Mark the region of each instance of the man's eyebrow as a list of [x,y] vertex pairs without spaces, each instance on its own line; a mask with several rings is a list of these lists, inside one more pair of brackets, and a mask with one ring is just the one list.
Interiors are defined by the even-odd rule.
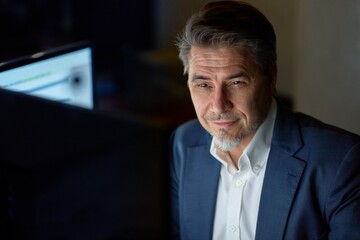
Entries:
[[191,81],[200,80],[209,80],[209,78],[203,75],[195,74],[192,76],[191,77],[190,81],[191,79]]
[[241,71],[237,72],[227,77],[226,76],[226,80],[229,80],[237,78],[246,77],[246,78],[249,77],[249,74],[244,71]]
[[[237,72],[226,77],[225,80],[231,80],[237,78],[241,78],[243,77],[248,78],[249,76],[250,75],[246,72],[244,71],[240,71],[238,72]],[[204,75],[198,74],[193,74],[195,75],[191,76],[190,81],[203,80],[210,80],[210,78]]]

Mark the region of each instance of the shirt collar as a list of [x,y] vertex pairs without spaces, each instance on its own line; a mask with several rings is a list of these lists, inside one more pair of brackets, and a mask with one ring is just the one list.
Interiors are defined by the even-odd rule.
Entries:
[[[252,139],[244,150],[239,160],[238,167],[241,170],[245,166],[250,164],[252,172],[257,175],[258,175],[265,165],[270,151],[272,137],[273,133],[273,129],[275,121],[277,109],[276,101],[273,99],[270,107],[268,115],[265,120],[260,126]],[[228,154],[220,151],[219,152],[214,143],[214,140],[212,140],[210,148],[210,153],[227,168],[230,173],[234,173],[235,166],[228,166],[231,160]]]

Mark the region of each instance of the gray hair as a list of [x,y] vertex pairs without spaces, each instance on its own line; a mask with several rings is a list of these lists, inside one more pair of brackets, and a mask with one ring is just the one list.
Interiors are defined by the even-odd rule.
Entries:
[[265,76],[269,76],[276,67],[276,37],[272,25],[262,13],[254,7],[244,2],[230,1],[220,1],[206,4],[199,13],[195,14],[188,20],[182,33],[178,36],[176,44],[179,50],[179,56],[184,66],[184,74],[188,73],[189,67],[189,54],[192,46],[205,47],[215,47],[224,46],[233,47],[237,49],[248,51],[252,59],[259,67]]

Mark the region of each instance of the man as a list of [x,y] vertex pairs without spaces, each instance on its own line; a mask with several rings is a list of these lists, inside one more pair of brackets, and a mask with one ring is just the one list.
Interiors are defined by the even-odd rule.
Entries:
[[172,138],[171,191],[173,215],[173,238],[200,240],[213,239],[271,240],[286,239],[293,240],[336,239],[360,239],[360,137],[323,123],[303,114],[293,113],[287,109],[274,97],[277,71],[276,62],[276,38],[272,25],[263,14],[249,4],[233,1],[221,1],[207,4],[199,13],[192,16],[187,23],[184,32],[178,39],[179,55],[183,62],[193,103],[198,119],[184,124],[177,129]]

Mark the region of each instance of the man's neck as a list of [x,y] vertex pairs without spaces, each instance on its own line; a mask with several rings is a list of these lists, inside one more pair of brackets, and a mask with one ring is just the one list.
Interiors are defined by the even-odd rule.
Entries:
[[232,161],[234,164],[237,169],[238,167],[238,162],[240,158],[243,153],[244,150],[250,142],[254,136],[255,134],[255,132],[254,132],[242,140],[238,146],[232,149],[228,152]]

